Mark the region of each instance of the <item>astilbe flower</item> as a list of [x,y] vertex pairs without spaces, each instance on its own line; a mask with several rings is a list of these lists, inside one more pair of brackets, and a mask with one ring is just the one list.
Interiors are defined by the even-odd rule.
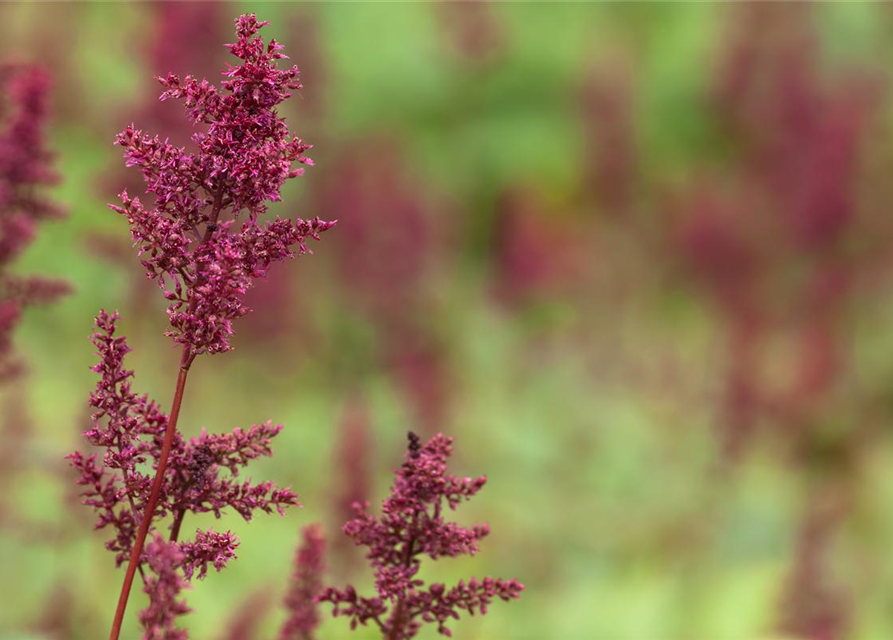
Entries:
[[[722,436],[730,459],[742,455],[760,428],[775,427],[763,432],[791,448],[794,469],[809,476],[809,502],[801,515],[792,566],[781,599],[779,627],[803,637],[828,639],[846,636],[853,620],[850,599],[844,588],[835,588],[828,552],[856,499],[850,492],[867,443],[873,441],[864,416],[839,416],[827,411],[835,394],[849,393],[853,357],[845,325],[856,306],[858,287],[872,282],[879,264],[885,270],[891,235],[888,228],[877,228],[869,182],[876,162],[866,141],[879,136],[885,84],[864,69],[853,68],[842,74],[824,72],[815,17],[810,6],[752,5],[735,8],[730,37],[724,38],[719,73],[711,98],[716,122],[730,139],[726,175],[710,175],[694,188],[680,234],[683,253],[723,317],[730,346]],[[765,375],[779,363],[771,357],[789,345],[793,354],[788,376]],[[828,501],[829,486],[843,494],[833,515],[816,517],[814,504]],[[834,445],[828,446],[826,423],[851,425]]]
[[[171,610],[177,593],[194,578],[203,579],[211,566],[219,572],[235,554],[239,541],[233,533],[196,530],[193,540],[178,541],[179,531],[186,513],[214,513],[218,518],[229,507],[249,521],[256,511],[283,513],[286,507],[298,504],[297,497],[290,489],[277,487],[269,482],[238,481],[239,470],[255,458],[271,455],[270,441],[282,428],[267,423],[225,434],[202,434],[187,441],[177,434],[172,447],[170,469],[163,479],[156,514],[173,517],[168,541],[153,527],[153,542],[147,545],[140,559],[140,570],[146,572],[143,589],[150,595],[150,606],[139,616],[145,627],[145,638],[179,638],[187,636],[173,628],[174,617],[188,610],[179,604]],[[112,529],[113,535],[105,546],[115,553],[116,565],[121,565],[131,553],[138,525],[150,497],[152,475],[147,471],[157,466],[169,417],[146,395],[139,395],[132,390],[133,372],[124,367],[124,357],[130,350],[124,338],[116,335],[117,315],[102,311],[97,319],[93,341],[101,361],[91,369],[101,375],[91,399],[93,427],[83,434],[101,453],[84,454],[79,451],[67,456],[80,475],[77,482],[84,488],[84,502],[97,512],[96,529]]]
[[323,590],[323,575],[325,571],[325,541],[321,528],[317,523],[306,527],[302,531],[302,542],[296,553],[294,572],[289,590],[285,599],[285,605],[288,612],[288,616],[280,631],[279,640],[312,640],[316,629],[321,621],[316,600]]
[[275,39],[265,46],[257,32],[265,23],[259,23],[252,14],[237,20],[238,42],[227,47],[243,64],[229,69],[221,90],[205,80],[171,74],[158,80],[165,89],[160,99],[182,99],[190,122],[201,127],[191,138],[198,150],[196,154],[130,126],[116,137],[129,166],[139,167],[156,204],[150,209],[124,191],[121,195],[122,206],[111,206],[128,219],[148,277],[156,279],[171,302],[168,313],[172,327],[168,335],[188,349],[189,356],[230,350],[231,321],[249,312],[242,299],[254,279],[264,277],[272,263],[307,251],[305,240],[333,226],[333,222],[276,219],[262,224],[258,217],[267,210],[267,201],[280,201],[280,189],[285,182],[304,173],[293,164],[313,164],[304,154],[311,146],[289,135],[284,119],[278,116],[276,106],[301,87],[297,67],[277,70],[277,61],[286,57]]
[[372,136],[346,144],[334,161],[337,168],[329,173],[318,193],[319,207],[349,222],[335,240],[346,301],[375,330],[374,364],[385,369],[407,398],[413,413],[413,421],[432,433],[445,419],[449,411],[447,350],[429,320],[437,316],[436,301],[431,295],[431,283],[447,254],[449,238],[447,229],[437,222],[437,210],[443,207],[414,181],[407,179],[408,161],[399,141],[387,136]]
[[374,621],[387,640],[403,640],[414,637],[423,623],[436,623],[440,634],[451,635],[447,622],[459,618],[460,611],[486,613],[488,606],[496,597],[506,601],[519,598],[524,587],[519,581],[489,578],[461,581],[451,589],[437,582],[425,588],[425,582],[417,577],[423,555],[433,559],[477,553],[479,540],[490,532],[486,524],[465,528],[444,519],[444,506],[453,510],[463,501],[475,495],[486,484],[486,477],[459,478],[446,473],[446,463],[452,451],[452,439],[438,434],[422,446],[418,436],[411,432],[404,464],[395,471],[396,479],[389,498],[384,501],[381,516],[376,517],[367,512],[368,503],[356,505],[356,517],[342,528],[357,544],[368,548],[367,558],[374,570],[377,597],[361,597],[351,585],[341,589],[329,587],[317,599],[333,604],[333,615],[349,617],[352,629]]
[[[858,68],[844,75],[822,73],[813,15],[809,7],[742,6],[734,12],[730,37],[724,39],[718,76],[710,100],[717,123],[734,143],[726,163],[725,175],[703,175],[692,189],[679,232],[681,253],[704,290],[728,320],[731,352],[723,437],[727,451],[736,457],[749,442],[760,420],[767,418],[798,427],[786,430],[793,434],[817,419],[817,401],[833,391],[846,367],[846,349],[835,332],[851,299],[859,271],[868,265],[873,251],[886,255],[889,234],[876,233],[863,209],[864,194],[861,186],[869,158],[864,143],[875,131],[882,85]],[[791,383],[784,388],[758,370],[768,343],[782,332],[794,335],[799,358]]]
[[[318,206],[350,222],[336,237],[339,274],[353,304],[377,327],[397,326],[401,333],[412,330],[413,314],[406,312],[424,307],[428,293],[424,284],[436,267],[436,262],[444,253],[444,229],[438,227],[431,200],[420,187],[407,178],[407,162],[399,141],[387,136],[369,136],[343,145],[341,153],[332,161],[337,168],[319,181]],[[381,258],[383,252],[389,256],[388,261]]]
[[42,193],[44,188],[57,182],[59,177],[52,169],[53,155],[46,146],[45,133],[49,76],[40,67],[9,64],[0,66],[0,123],[3,127],[0,133],[0,379],[8,379],[22,370],[12,354],[12,334],[25,307],[51,301],[70,290],[66,282],[33,276],[24,277],[10,274],[9,270],[13,262],[35,238],[37,224],[43,220],[62,218],[62,210]]
[[[582,289],[585,282],[585,268],[588,259],[585,229],[571,220],[565,220],[559,226],[551,219],[558,214],[548,206],[541,193],[527,186],[512,186],[503,190],[496,202],[493,230],[493,247],[495,286],[495,296],[503,304],[513,309],[560,296],[567,296]],[[562,253],[548,252],[548,246],[562,246]]]
[[[108,449],[101,465],[92,457],[76,453],[71,461],[82,470],[81,483],[93,489],[87,501],[100,510],[100,527],[114,524],[118,535],[110,544],[120,563],[130,554],[109,638],[118,639],[135,573],[145,561],[143,548],[156,515],[172,517],[170,540],[176,542],[185,513],[211,511],[218,515],[224,507],[232,507],[248,520],[255,510],[273,511],[296,503],[295,494],[266,483],[237,482],[233,477],[219,479],[217,471],[225,468],[233,475],[247,460],[269,453],[269,439],[281,429],[268,423],[224,436],[202,435],[186,444],[176,429],[190,366],[199,354],[229,351],[233,320],[249,312],[242,299],[255,279],[264,277],[272,263],[306,252],[306,238],[317,238],[335,222],[274,219],[261,222],[269,201],[279,201],[281,186],[304,171],[294,165],[313,164],[304,154],[310,146],[291,136],[276,107],[301,86],[296,66],[281,71],[276,65],[285,57],[275,39],[266,44],[256,33],[266,24],[251,14],[236,19],[237,42],[226,46],[242,63],[227,68],[220,90],[205,79],[171,74],[158,79],[164,88],[160,99],[182,99],[188,120],[197,128],[191,139],[197,151],[193,153],[129,126],[117,136],[115,143],[123,147],[127,165],[140,168],[153,204],[146,205],[122,191],[121,206],[110,207],[127,218],[148,277],[157,280],[169,302],[170,336],[183,347],[170,414],[166,417],[150,401],[133,396],[120,363],[125,345],[112,337],[114,320],[102,313],[97,343],[103,356],[103,381],[94,397],[100,416],[109,415],[108,427],[87,431],[91,443]],[[182,548],[184,574],[204,576],[209,563],[220,569],[233,554],[235,538],[208,533],[197,535],[193,546]],[[138,465],[154,457],[154,478],[139,474]],[[130,514],[115,506],[125,496],[130,504]],[[107,471],[121,478],[106,482]]]
[[[37,276],[13,274],[12,269],[16,260],[35,239],[39,222],[63,217],[62,210],[44,194],[45,189],[59,180],[53,169],[53,156],[46,144],[47,105],[50,76],[38,66],[8,64],[0,66],[0,384],[9,383],[20,376],[25,368],[24,361],[14,349],[14,334],[27,307],[51,302],[70,289],[64,281]],[[32,431],[22,394],[10,389],[0,404],[4,409],[0,421],[0,438],[5,443],[0,458],[0,485],[12,487],[32,460],[21,453],[27,449]],[[0,500],[0,525],[27,536],[43,535],[36,524],[26,520],[12,508],[13,496],[5,495]]]

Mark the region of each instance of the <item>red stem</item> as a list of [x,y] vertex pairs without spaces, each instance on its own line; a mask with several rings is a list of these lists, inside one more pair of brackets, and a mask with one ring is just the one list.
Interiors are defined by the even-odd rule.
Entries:
[[188,373],[194,357],[188,346],[184,347],[170,415],[158,464],[152,486],[149,501],[140,522],[140,526],[130,555],[109,638],[113,640],[119,639],[125,611],[135,574],[141,563],[141,555],[159,498],[164,474],[166,470],[176,428]]
[[[172,406],[161,453],[153,482],[150,497],[131,552],[110,635],[110,640],[118,640],[128,599],[137,568],[142,564],[140,558],[160,494],[164,474],[166,470],[176,428],[187,377],[191,365],[196,355],[189,345],[184,345]],[[217,222],[222,208],[223,188],[215,193],[210,216],[199,244],[208,243],[217,227]],[[182,518],[181,514],[175,523],[172,533],[172,540],[176,540]],[[189,309],[194,310],[196,298],[191,297]],[[185,284],[189,286],[190,282],[186,279]]]
[[178,540],[179,533],[185,512],[183,509],[180,509],[176,512],[170,534],[169,541],[174,542]]
[[[394,608],[393,614],[391,618],[392,623],[385,635],[385,640],[402,640],[404,637],[405,629],[412,617],[411,611],[404,611],[405,603],[404,598],[399,598]],[[413,550],[415,537],[414,533],[418,525],[418,514],[415,514],[409,540],[405,547],[403,564],[407,569],[411,566],[414,553]]]

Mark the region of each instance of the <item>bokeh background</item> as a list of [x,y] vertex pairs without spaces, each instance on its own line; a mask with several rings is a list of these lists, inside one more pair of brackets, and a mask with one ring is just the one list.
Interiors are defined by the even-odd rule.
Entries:
[[[164,299],[143,276],[124,220],[105,207],[121,189],[140,187],[111,141],[129,122],[187,145],[190,130],[175,103],[159,103],[153,75],[170,71],[215,77],[226,61],[233,18],[254,10],[300,68],[305,90],[283,107],[293,130],[313,144],[316,166],[288,186],[276,213],[340,219],[313,253],[278,267],[251,295],[255,312],[238,323],[234,352],[197,361],[180,422],[186,435],[273,420],[287,426],[274,443],[275,458],[254,463],[252,475],[295,487],[305,506],[283,518],[223,519],[242,539],[238,560],[189,591],[191,637],[201,640],[274,638],[300,526],[321,521],[329,535],[331,583],[370,582],[358,555],[339,531],[351,498],[383,499],[409,430],[456,437],[455,473],[490,476],[484,492],[457,512],[460,522],[488,521],[493,532],[475,558],[437,562],[426,575],[444,581],[483,574],[520,578],[528,587],[522,599],[453,625],[458,638],[497,640],[879,639],[893,637],[893,141],[893,4],[233,3],[4,3],[0,8],[0,59],[41,62],[53,75],[51,139],[63,181],[53,193],[70,211],[67,220],[48,224],[18,266],[23,272],[68,278],[76,291],[55,306],[30,310],[15,338],[29,374],[0,390],[0,639],[95,639],[105,637],[121,581],[61,456],[80,446],[92,386],[91,320],[100,308],[121,310],[138,388],[168,406],[179,353],[165,337]],[[346,623],[326,617],[320,638],[348,638]],[[134,638],[143,596],[135,590],[125,636]]]

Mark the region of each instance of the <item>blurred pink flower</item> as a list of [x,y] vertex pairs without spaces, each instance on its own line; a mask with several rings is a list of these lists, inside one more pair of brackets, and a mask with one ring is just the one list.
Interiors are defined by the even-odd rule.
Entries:
[[16,375],[23,367],[12,354],[12,334],[25,307],[52,301],[71,290],[67,282],[35,276],[21,276],[10,273],[10,266],[34,239],[40,222],[64,216],[61,208],[45,196],[45,187],[57,183],[58,177],[52,168],[53,156],[46,145],[47,104],[49,88],[49,76],[44,70],[33,66],[7,64],[0,66],[0,87],[4,96],[0,108],[4,126],[0,134],[0,380]]
[[320,625],[320,616],[316,599],[323,591],[323,576],[325,572],[325,542],[320,525],[315,524],[302,528],[302,541],[296,553],[294,570],[290,588],[284,600],[288,616],[280,631],[279,640],[313,640],[316,628]]

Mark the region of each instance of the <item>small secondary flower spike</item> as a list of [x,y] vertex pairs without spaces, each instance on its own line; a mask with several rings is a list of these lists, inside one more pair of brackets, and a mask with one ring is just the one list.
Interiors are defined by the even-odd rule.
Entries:
[[366,511],[367,504],[356,504],[357,515],[342,528],[357,544],[368,548],[367,558],[374,570],[377,597],[362,597],[351,585],[343,589],[329,588],[317,599],[333,604],[333,615],[349,617],[351,628],[373,621],[381,630],[385,640],[406,640],[414,637],[423,623],[436,623],[440,634],[451,635],[447,622],[459,618],[461,611],[486,613],[488,606],[496,597],[506,601],[519,598],[524,586],[516,580],[487,578],[462,581],[450,588],[437,582],[425,588],[425,582],[417,577],[424,555],[433,560],[467,554],[472,555],[478,551],[478,541],[490,532],[486,524],[465,528],[444,519],[444,506],[454,509],[464,500],[471,498],[484,486],[487,477],[459,478],[446,473],[446,463],[452,451],[452,439],[439,434],[423,445],[414,433],[410,433],[408,450],[403,465],[395,471],[396,479],[389,498],[384,501],[381,516],[375,517]]
[[[101,466],[95,457],[74,453],[71,462],[82,471],[81,483],[88,487],[88,502],[101,513],[97,527],[114,526],[117,535],[109,544],[119,563],[128,562],[109,639],[118,640],[135,572],[140,571],[152,604],[141,617],[147,639],[186,637],[172,627],[174,615],[186,611],[175,598],[191,577],[204,578],[210,564],[219,571],[234,554],[237,541],[230,533],[198,532],[192,542],[177,543],[185,512],[211,511],[218,515],[224,507],[232,507],[248,520],[254,510],[280,510],[297,502],[295,494],[266,483],[235,482],[236,470],[258,455],[269,455],[269,440],[281,427],[266,424],[223,436],[202,435],[186,444],[176,428],[190,366],[199,354],[229,351],[233,320],[249,312],[242,300],[255,279],[264,277],[273,263],[307,251],[305,241],[334,226],[334,222],[281,219],[262,221],[268,201],[280,201],[280,188],[312,162],[303,154],[311,147],[291,135],[276,106],[301,87],[297,67],[278,69],[282,47],[272,39],[267,45],[257,33],[265,24],[251,14],[236,19],[237,42],[226,46],[241,62],[226,69],[220,89],[203,79],[172,74],[158,79],[164,88],[160,98],[181,100],[195,132],[191,138],[197,150],[192,152],[130,126],[118,135],[115,143],[123,147],[127,165],[141,169],[151,205],[123,192],[113,209],[127,218],[148,277],[157,280],[170,304],[167,311],[171,327],[166,334],[183,347],[170,415],[164,415],[147,398],[133,396],[121,359],[127,349],[123,339],[114,337],[115,316],[100,314],[95,342],[103,359],[96,370],[104,376],[93,398],[99,422],[86,435],[93,445],[107,448]],[[143,551],[156,515],[171,517],[169,542],[155,540]],[[152,460],[155,478],[139,473],[140,464]],[[225,468],[232,475],[222,478],[217,473]],[[145,564],[157,577],[145,577]]]

